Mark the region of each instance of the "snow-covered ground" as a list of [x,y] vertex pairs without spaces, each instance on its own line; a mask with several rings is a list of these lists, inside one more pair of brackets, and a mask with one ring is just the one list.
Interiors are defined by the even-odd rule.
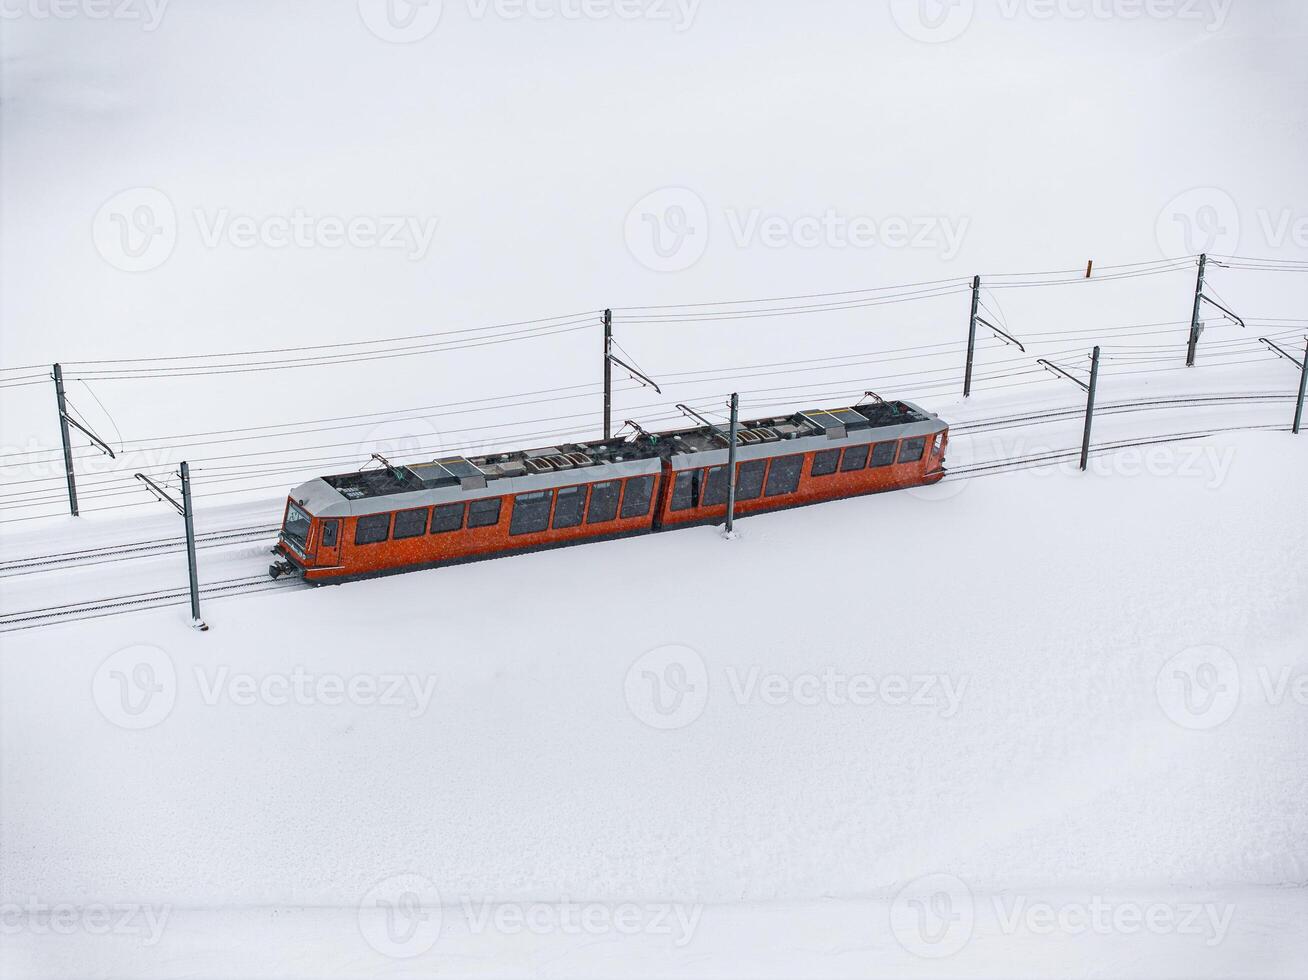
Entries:
[[[866,388],[915,399],[954,423],[951,468],[1079,446],[1079,418],[1005,428],[968,425],[1084,404],[1080,389],[1034,364],[1044,357],[1083,377],[1089,347],[1104,345],[1096,443],[1195,437],[1096,454],[1086,475],[1063,463],[751,519],[730,543],[708,528],[331,588],[205,599],[203,635],[178,605],[0,634],[0,971],[6,976],[1299,977],[1308,969],[1308,516],[1308,438],[1288,435],[1296,373],[1257,341],[1303,346],[1308,275],[1214,263],[1209,287],[1248,327],[1208,310],[1198,369],[1182,368],[1194,263],[1114,279],[1111,266],[1209,253],[1307,260],[1305,9],[1294,2],[1097,3],[727,2],[568,5],[426,4],[244,2],[52,6],[34,1],[5,8],[0,319],[1,560],[176,538],[181,521],[131,477],[193,462],[201,534],[276,524],[286,488],[326,468],[354,469],[376,450],[401,458],[597,434],[599,338],[591,311],[574,331],[409,357],[177,378],[92,361],[378,341],[614,307],[622,351],[663,384],[662,397],[618,375],[615,418],[665,424],[680,400],[710,411],[739,389],[748,415],[856,400]],[[185,566],[177,550],[20,574],[0,564],[0,619],[37,608],[183,587]],[[632,307],[809,294],[948,279],[965,285],[914,301],[781,317],[720,320],[682,309],[660,323]],[[84,517],[64,517],[52,391],[41,366],[64,361],[76,410],[119,451],[109,462],[77,439]],[[1027,346],[1026,353],[981,332],[976,397],[958,393],[972,275],[983,274],[985,310]],[[200,550],[205,584],[261,574],[269,542],[257,536]],[[397,229],[399,248],[333,242],[330,222]],[[1101,269],[1089,281],[1021,288],[999,274],[1084,267]],[[1126,410],[1127,402],[1255,393],[1281,401]],[[134,240],[140,213],[164,232]],[[300,215],[309,237],[279,243]]]

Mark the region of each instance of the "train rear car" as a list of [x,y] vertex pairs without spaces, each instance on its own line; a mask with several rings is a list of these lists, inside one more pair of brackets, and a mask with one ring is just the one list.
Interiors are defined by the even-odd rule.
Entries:
[[[855,407],[807,411],[788,416],[745,423],[740,426],[737,450],[736,514],[744,515],[933,483],[941,480],[949,427],[937,417],[908,402],[879,402]],[[676,448],[668,460],[673,483],[660,521],[664,526],[723,522],[727,511],[729,441],[725,426],[671,434]]]

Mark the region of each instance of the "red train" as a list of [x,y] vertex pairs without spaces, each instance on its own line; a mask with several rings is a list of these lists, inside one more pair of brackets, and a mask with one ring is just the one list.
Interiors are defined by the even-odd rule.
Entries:
[[[726,520],[728,433],[725,426],[706,425],[696,428],[475,458],[458,458],[317,478],[292,490],[270,575],[296,574],[313,583],[333,582]],[[879,401],[850,408],[825,409],[742,423],[739,429],[736,513],[740,516],[936,482],[943,477],[948,424],[911,403]]]

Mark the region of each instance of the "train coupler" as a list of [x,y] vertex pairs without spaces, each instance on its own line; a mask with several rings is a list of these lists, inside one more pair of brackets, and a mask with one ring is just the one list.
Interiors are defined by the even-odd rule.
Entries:
[[269,575],[274,580],[278,579],[284,575],[293,575],[299,573],[299,569],[293,564],[286,560],[275,562],[269,566]]

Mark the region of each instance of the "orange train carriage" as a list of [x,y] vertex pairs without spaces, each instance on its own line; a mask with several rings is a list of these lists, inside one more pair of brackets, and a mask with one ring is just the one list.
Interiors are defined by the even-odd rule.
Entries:
[[[702,524],[725,522],[729,433],[724,425],[704,427],[476,458],[462,457],[319,478],[295,488],[289,497],[270,575],[298,575],[312,583],[334,582]],[[881,402],[849,408],[821,409],[740,424],[737,447],[737,516],[741,516],[849,497],[935,483],[943,477],[948,425],[910,402]]]

